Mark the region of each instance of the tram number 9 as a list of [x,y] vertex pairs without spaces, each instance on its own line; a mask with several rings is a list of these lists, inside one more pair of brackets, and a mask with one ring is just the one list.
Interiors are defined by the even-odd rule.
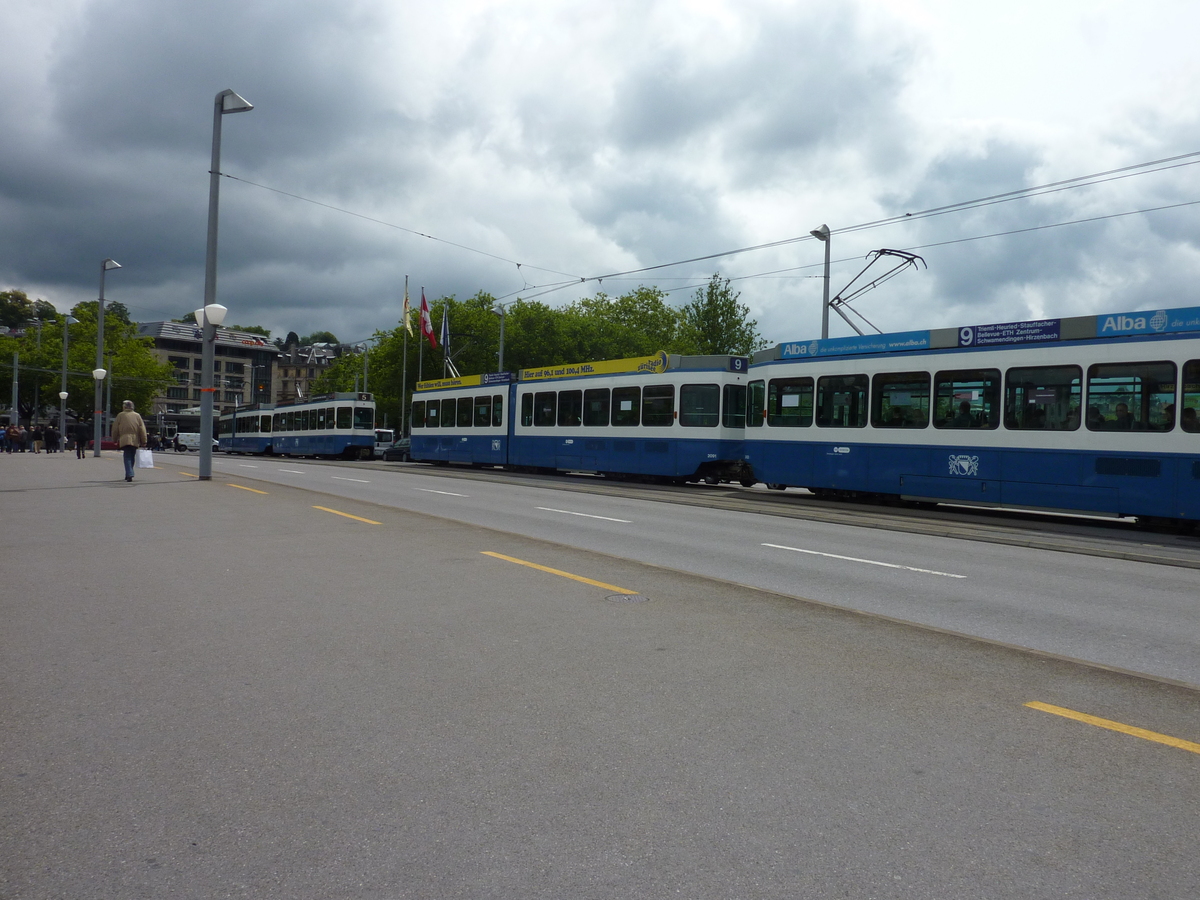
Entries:
[[729,371],[736,372],[746,372],[748,367],[748,359],[745,357],[738,357],[729,357],[728,364]]

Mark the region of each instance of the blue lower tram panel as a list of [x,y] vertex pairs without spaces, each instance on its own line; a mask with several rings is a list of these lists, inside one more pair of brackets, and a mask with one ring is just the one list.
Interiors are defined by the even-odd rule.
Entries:
[[1170,455],[1130,455],[975,448],[919,447],[773,442],[751,443],[749,460],[757,477],[765,482],[821,490],[870,493],[939,501],[1083,511],[1110,514],[1200,519],[1200,458]]

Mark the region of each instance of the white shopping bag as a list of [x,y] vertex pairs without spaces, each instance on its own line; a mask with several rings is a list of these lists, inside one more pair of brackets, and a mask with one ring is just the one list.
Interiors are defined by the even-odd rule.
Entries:
[[139,448],[136,453],[135,464],[135,468],[154,468],[153,454],[149,449]]

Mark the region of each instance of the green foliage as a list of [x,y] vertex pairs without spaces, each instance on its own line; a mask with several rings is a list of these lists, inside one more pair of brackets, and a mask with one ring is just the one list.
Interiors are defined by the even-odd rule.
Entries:
[[[67,326],[60,320],[43,326],[40,351],[34,328],[21,338],[0,337],[0,362],[10,380],[12,353],[18,351],[20,364],[19,403],[21,418],[29,418],[36,408],[58,407],[63,363],[63,330],[69,326],[68,345],[67,411],[71,417],[90,421],[93,414],[94,383],[91,372],[95,365],[98,316],[98,301],[88,301],[77,305],[70,314],[79,321]],[[158,363],[152,352],[153,339],[138,336],[136,325],[122,319],[122,309],[115,311],[106,302],[105,319],[105,364],[111,359],[113,404],[118,407],[121,400],[130,399],[143,411],[148,409],[152,398],[174,382],[172,365]]]
[[247,333],[259,335],[269,340],[271,331],[261,326],[253,325],[249,326],[239,325],[221,326],[232,331],[239,331]]
[[[671,353],[746,354],[763,344],[753,321],[745,321],[746,311],[730,288],[716,276],[683,310],[670,306],[659,288],[641,286],[616,298],[602,292],[561,308],[519,299],[505,306],[505,370],[512,372],[537,366],[593,360],[647,356],[662,350]],[[390,423],[400,422],[402,384],[406,409],[418,377],[428,380],[443,377],[443,347],[430,348],[413,317],[414,335],[409,337],[401,325],[386,331],[377,331],[368,353],[368,388],[375,396],[381,422],[386,411]],[[433,330],[440,340],[442,318],[449,310],[452,361],[464,376],[497,371],[500,323],[495,299],[484,291],[464,300],[444,296],[430,303]],[[354,352],[337,359],[311,387],[315,393],[354,390],[356,376],[361,389],[363,354]]]
[[24,328],[32,318],[46,321],[57,318],[59,314],[53,304],[41,299],[30,301],[26,293],[19,290],[0,291],[0,328]]
[[173,321],[185,324],[197,324],[197,322],[194,311],[189,311],[181,318]]
[[681,310],[678,344],[680,353],[700,355],[715,355],[730,354],[746,356],[767,344],[757,330],[757,321],[748,319],[749,309],[738,301],[740,294],[731,290],[729,278],[723,280],[715,273],[706,286],[697,290],[694,299]]
[[307,346],[318,343],[323,343],[338,344],[338,339],[332,332],[326,331],[316,331],[311,334],[298,339],[299,346]]

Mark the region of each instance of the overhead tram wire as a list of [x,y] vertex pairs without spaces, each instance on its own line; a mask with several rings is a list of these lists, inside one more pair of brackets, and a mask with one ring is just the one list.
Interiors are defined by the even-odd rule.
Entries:
[[[1007,202],[1167,170],[1200,163],[1200,150],[1090,174],[884,218],[831,230],[831,234],[845,234]],[[505,295],[501,299],[521,293],[532,286],[537,292],[523,299],[534,299],[573,286],[619,278],[813,240],[814,236],[807,234],[694,257],[595,276],[582,276],[522,263],[484,251],[286,191],[222,173],[223,177],[422,237],[513,265],[565,276],[571,280],[537,285],[526,283],[522,290]],[[1060,226],[1174,208],[1166,206],[1092,218],[924,245],[907,249],[919,249]],[[737,280],[763,276],[741,276]],[[1174,206],[1193,205],[1185,202]],[[776,270],[773,274],[789,270]]]
[[247,179],[225,173],[218,173],[223,177],[337,212],[352,216],[410,234],[461,249],[473,253],[516,266],[519,270],[523,267],[565,276],[580,281],[584,280],[583,277],[510,259],[479,249],[428,234],[380,219],[280,189],[254,182]]

